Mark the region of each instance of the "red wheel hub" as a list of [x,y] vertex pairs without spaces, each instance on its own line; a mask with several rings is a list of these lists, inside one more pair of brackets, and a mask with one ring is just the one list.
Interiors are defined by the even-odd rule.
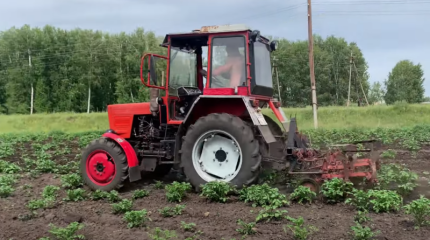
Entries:
[[315,186],[316,185],[310,182],[305,182],[301,184],[303,185],[302,186],[309,188],[310,190],[316,193],[317,191],[317,187]]
[[115,164],[112,158],[106,151],[102,150],[98,150],[93,152],[88,156],[87,161],[86,168],[87,174],[91,181],[92,181],[98,185],[103,186],[108,184],[114,179],[116,172]]

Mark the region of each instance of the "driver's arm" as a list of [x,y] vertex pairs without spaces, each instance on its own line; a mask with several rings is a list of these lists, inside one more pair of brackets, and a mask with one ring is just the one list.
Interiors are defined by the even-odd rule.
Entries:
[[213,70],[212,74],[215,76],[217,76],[223,73],[230,71],[231,67],[232,67],[232,63],[231,62],[227,62],[226,64],[217,68]]

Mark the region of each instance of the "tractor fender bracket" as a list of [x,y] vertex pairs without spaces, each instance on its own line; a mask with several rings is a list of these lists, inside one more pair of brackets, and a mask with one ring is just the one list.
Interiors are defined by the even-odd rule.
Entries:
[[141,179],[140,171],[138,171],[139,169],[139,162],[134,149],[128,141],[118,135],[111,132],[107,132],[102,135],[102,136],[106,138],[108,138],[118,143],[123,150],[126,156],[127,161],[129,168],[129,178],[130,182],[136,181]]

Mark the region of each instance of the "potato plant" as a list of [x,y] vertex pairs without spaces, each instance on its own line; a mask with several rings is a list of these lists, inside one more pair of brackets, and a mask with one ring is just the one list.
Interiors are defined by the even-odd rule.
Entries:
[[151,220],[148,216],[147,217],[148,213],[146,209],[141,209],[143,210],[135,211],[128,211],[125,213],[123,218],[126,223],[127,221],[127,227],[130,228],[134,228],[144,226],[148,221],[152,221]]
[[201,196],[202,196],[208,199],[213,202],[220,202],[225,203],[228,199],[228,194],[229,194],[234,191],[234,189],[229,183],[218,181],[212,181],[214,182],[209,182],[203,185],[202,187],[202,191]]
[[311,190],[310,188],[303,186],[298,186],[290,196],[290,199],[299,203],[307,202],[311,203],[314,198],[316,197],[316,193]]
[[430,200],[427,198],[421,195],[419,199],[415,200],[408,204],[404,206],[404,207],[406,214],[409,214],[413,216],[416,228],[423,227],[421,226],[428,225],[430,222],[429,220],[430,216]]
[[266,183],[262,185],[255,185],[245,188],[240,191],[240,199],[246,203],[252,203],[252,207],[261,206],[272,206],[276,208],[284,206],[289,204],[286,195],[280,193],[278,189],[271,187]]
[[189,183],[184,182],[180,183],[176,181],[171,184],[165,186],[167,200],[170,202],[181,202],[186,195],[187,192],[191,190],[191,184]]
[[326,199],[328,203],[335,203],[342,202],[353,189],[353,184],[350,182],[345,182],[342,180],[338,178],[334,178],[325,182],[324,182],[321,188],[321,192]]

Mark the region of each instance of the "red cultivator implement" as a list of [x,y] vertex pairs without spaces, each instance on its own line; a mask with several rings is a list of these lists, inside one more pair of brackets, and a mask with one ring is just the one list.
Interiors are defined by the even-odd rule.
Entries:
[[[292,129],[297,129],[295,119],[292,119],[290,127],[287,146],[295,145],[293,148],[287,147],[287,155],[290,160],[289,171],[290,175],[302,175],[302,185],[307,186],[315,191],[323,181],[337,178],[349,181],[364,179],[369,183],[373,183],[377,182],[377,171],[379,168],[379,153],[373,150],[375,140],[355,142],[354,144],[334,145],[330,146],[329,151],[322,152],[308,147],[308,140],[296,132],[294,136]],[[358,157],[364,155],[363,159]]]

